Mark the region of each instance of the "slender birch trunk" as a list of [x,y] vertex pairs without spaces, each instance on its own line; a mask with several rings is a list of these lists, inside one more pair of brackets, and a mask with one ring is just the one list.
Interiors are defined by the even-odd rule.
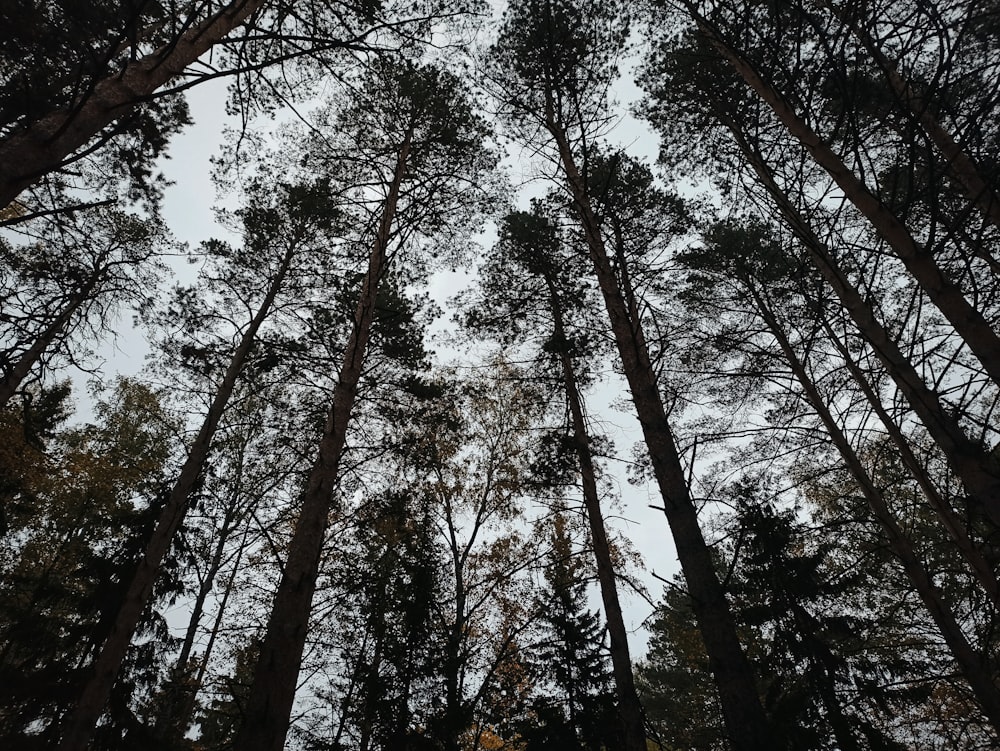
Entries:
[[234,746],[242,751],[282,751],[288,729],[308,628],[309,617],[334,491],[339,475],[339,464],[346,441],[347,431],[374,319],[376,296],[387,265],[387,252],[402,182],[406,171],[414,130],[412,123],[401,144],[355,313],[355,322],[344,353],[344,358],[319,447],[318,457],[310,473],[283,572],[267,627],[244,716],[244,722],[235,739]]
[[[230,507],[224,518],[222,527],[219,531],[207,571],[199,585],[192,608],[191,614],[179,654],[173,668],[174,681],[168,684],[168,699],[165,704],[165,709],[156,721],[156,730],[159,735],[179,741],[187,731],[188,706],[192,706],[195,689],[179,682],[186,679],[191,661],[191,655],[204,612],[206,602],[214,587],[215,581],[223,565],[225,551],[237,522],[235,511]],[[232,495],[234,504],[240,493],[240,483],[238,475],[234,480]]]
[[281,288],[295,252],[293,243],[286,253],[252,321],[244,332],[176,481],[164,506],[145,550],[126,592],[110,633],[95,663],[91,677],[85,685],[75,708],[65,724],[59,751],[85,751],[100,717],[106,706],[138,623],[149,601],[160,565],[181,526],[188,507],[189,497],[203,470],[216,430],[255,341],[257,332],[269,313],[275,298]]
[[182,733],[191,725],[197,705],[197,697],[203,687],[206,673],[222,623],[229,600],[235,585],[236,579],[245,550],[250,527],[246,526],[244,530],[239,548],[220,600],[206,646],[199,659],[198,671],[194,678],[191,690],[188,694],[178,713],[177,727],[181,729]]

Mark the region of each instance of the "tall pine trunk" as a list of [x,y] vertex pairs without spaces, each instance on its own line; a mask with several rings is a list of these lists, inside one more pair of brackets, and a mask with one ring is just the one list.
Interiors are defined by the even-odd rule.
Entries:
[[269,620],[244,715],[244,722],[235,739],[234,746],[242,751],[282,751],[288,729],[308,628],[309,618],[334,491],[339,475],[339,466],[375,314],[377,292],[387,265],[387,252],[401,186],[406,169],[414,131],[411,124],[401,145],[358,300],[353,328],[345,349],[343,361],[320,443],[318,456],[310,473],[283,572]]
[[[597,569],[599,585],[610,638],[610,650],[620,718],[622,723],[624,751],[646,751],[646,737],[641,706],[636,689],[625,624],[618,594],[615,570],[603,517],[596,479],[596,473],[579,390],[572,358],[564,349],[560,356],[565,391],[570,410],[576,452],[580,467],[584,502]],[[553,318],[553,332],[556,342],[566,343],[562,304],[550,274],[545,273],[550,295],[550,308]]]
[[170,80],[182,74],[185,69],[265,5],[268,0],[232,0],[208,19],[190,28],[176,39],[144,57],[127,62],[121,70],[112,72],[93,84],[88,95],[76,105],[54,111],[16,131],[0,143],[0,208],[7,206],[25,189],[47,173],[57,169],[108,125],[128,114]]
[[956,418],[945,409],[938,394],[927,385],[886,329],[879,321],[872,307],[851,283],[832,254],[777,183],[765,160],[754,148],[743,128],[734,118],[723,112],[715,112],[721,121],[729,128],[737,144],[773,200],[790,229],[802,242],[814,265],[830,287],[866,342],[872,349],[930,436],[940,448],[952,469],[962,482],[972,501],[988,515],[995,525],[1000,525],[1000,478],[997,461],[966,435]]
[[703,34],[783,124],[788,132],[830,176],[851,202],[892,249],[927,297],[951,324],[994,382],[1000,386],[1000,338],[977,308],[969,303],[958,286],[952,282],[937,264],[931,252],[917,242],[899,218],[875,196],[834,151],[794,110],[785,98],[764,80],[746,57],[732,47],[710,23],[696,11],[692,3],[685,0],[685,4]]
[[160,565],[181,526],[188,507],[189,497],[203,470],[217,428],[256,339],[257,332],[265,320],[283,283],[295,252],[294,243],[287,251],[254,317],[242,337],[162,511],[123,599],[110,633],[94,665],[92,674],[83,689],[80,697],[64,728],[60,751],[85,751],[99,718],[104,710],[139,621],[149,601]]
[[752,298],[758,313],[779,345],[786,361],[803,390],[810,405],[820,419],[851,475],[860,488],[871,511],[886,537],[891,549],[901,564],[909,580],[920,597],[987,718],[995,729],[1000,733],[1000,691],[993,681],[984,656],[975,650],[965,636],[951,607],[923,564],[910,539],[899,525],[876,482],[869,474],[834,417],[769,304],[753,282],[743,279],[744,287]]
[[586,183],[577,166],[565,131],[555,119],[550,99],[546,108],[546,126],[556,143],[562,168],[585,235],[590,257],[606,306],[613,332],[664,505],[663,509],[671,531],[719,695],[729,740],[736,751],[773,751],[773,741],[757,689],[752,669],[739,641],[734,620],[709,548],[704,539],[652,368],[640,321],[631,318],[611,266],[597,219],[592,209]]

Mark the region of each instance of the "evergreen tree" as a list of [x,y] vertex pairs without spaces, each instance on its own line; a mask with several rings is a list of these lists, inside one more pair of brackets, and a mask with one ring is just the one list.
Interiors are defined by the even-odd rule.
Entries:
[[542,614],[539,625],[541,639],[526,654],[539,695],[530,703],[530,716],[518,732],[527,750],[558,748],[594,751],[621,746],[619,724],[614,721],[616,710],[607,650],[603,643],[604,628],[597,614],[588,610],[586,601],[588,585],[579,552],[573,550],[565,517],[559,514],[552,521],[552,539],[544,572],[546,587],[538,609]]

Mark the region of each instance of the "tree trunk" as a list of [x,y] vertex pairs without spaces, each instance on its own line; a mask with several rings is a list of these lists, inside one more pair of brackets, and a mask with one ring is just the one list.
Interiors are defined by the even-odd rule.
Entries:
[[704,539],[653,372],[640,321],[631,320],[609,260],[597,220],[591,206],[585,181],[578,169],[565,132],[555,120],[551,102],[547,106],[546,126],[556,142],[565,176],[586,237],[590,258],[605,302],[613,332],[664,505],[663,509],[671,530],[719,695],[730,743],[736,751],[773,751],[773,741],[759,697],[752,669],[739,641],[734,621],[709,548]]
[[358,301],[353,328],[344,353],[344,358],[315,463],[310,473],[285,566],[272,609],[244,716],[244,722],[234,741],[234,747],[246,751],[282,751],[287,732],[308,628],[309,617],[332,500],[352,409],[375,314],[376,295],[387,264],[387,251],[401,186],[410,151],[414,131],[411,125],[401,146]]
[[207,669],[222,622],[228,602],[233,590],[249,534],[249,525],[244,530],[240,545],[215,615],[214,623],[204,650],[199,659],[198,671],[193,680],[191,690],[186,694],[185,699],[178,712],[176,726],[183,735],[192,722],[197,704],[197,697],[204,684],[204,679]]
[[35,340],[28,349],[12,366],[0,381],[0,409],[6,406],[30,371],[41,359],[46,351],[65,331],[75,313],[89,300],[91,294],[98,285],[106,269],[96,269],[81,288],[73,294],[69,302],[51,323]]
[[828,249],[778,185],[762,157],[755,151],[743,129],[731,116],[717,111],[717,116],[729,128],[741,150],[772,197],[790,229],[799,237],[817,269],[829,285],[865,340],[875,353],[931,437],[941,449],[954,472],[961,480],[972,501],[986,512],[995,525],[1000,525],[1000,477],[996,472],[997,463],[975,442],[969,439],[956,419],[946,411],[937,393],[928,387],[881,323],[877,320],[874,310],[847,278]]
[[186,68],[261,8],[269,0],[232,0],[219,11],[203,22],[190,28],[177,39],[140,59],[128,61],[121,71],[111,73],[93,85],[88,96],[73,107],[54,111],[0,141],[0,208],[8,206],[19,194],[42,176],[62,166],[73,153],[86,144],[104,128],[128,113],[174,77],[181,75]]
[[[875,39],[857,21],[847,20],[847,24],[861,43],[870,53],[878,66],[884,73],[892,89],[901,102],[906,106],[945,159],[949,175],[963,190],[969,201],[975,205],[984,217],[995,226],[1000,227],[1000,200],[982,173],[979,167],[954,139],[933,114],[931,103],[928,99],[914,90],[879,46]],[[996,261],[990,256],[986,260],[994,265]]]
[[[167,686],[168,697],[163,710],[156,721],[156,731],[159,736],[174,742],[180,741],[187,730],[188,707],[193,707],[195,687],[186,685],[191,659],[191,654],[204,611],[206,601],[214,586],[215,580],[223,565],[226,546],[237,523],[237,513],[231,505],[227,511],[217,537],[207,571],[200,582],[192,607],[192,611],[179,654],[173,668],[173,679]],[[237,475],[231,495],[233,505],[237,503],[240,495],[240,483]]]
[[787,130],[842,189],[846,198],[866,217],[872,226],[894,251],[928,298],[952,325],[995,383],[1000,386],[1000,339],[981,313],[966,300],[959,287],[948,279],[927,249],[920,246],[897,216],[884,205],[844,163],[831,147],[800,118],[781,94],[765,81],[748,60],[726,42],[718,31],[685,0],[685,4],[702,32],[747,84],[771,109]]
[[[561,358],[564,386],[570,410],[577,456],[580,466],[584,503],[588,520],[603,604],[610,637],[610,650],[623,734],[623,751],[646,751],[646,738],[641,705],[636,691],[626,629],[618,595],[615,571],[605,527],[596,480],[596,473],[580,395],[572,359],[568,352],[562,351]],[[562,306],[556,288],[550,276],[545,274],[550,294],[550,305],[554,323],[553,332],[557,342],[566,342]]]
[[873,515],[881,527],[893,552],[902,564],[907,576],[929,612],[990,723],[1000,733],[1000,693],[986,667],[987,661],[968,642],[955,615],[915,551],[911,541],[900,527],[888,506],[883,495],[855,452],[848,439],[836,421],[770,307],[754,284],[744,279],[744,286],[752,297],[759,313],[783,352],[786,361],[805,392],[806,398],[821,421],[851,474],[859,486]]
[[841,356],[854,380],[881,421],[898,452],[901,460],[921,489],[929,504],[939,517],[948,534],[970,566],[996,610],[1000,613],[1000,586],[993,569],[969,537],[965,526],[955,513],[950,504],[940,493],[920,463],[902,432],[887,410],[865,375],[844,344],[835,333],[826,318],[821,319],[829,339]]
[[161,512],[143,556],[129,585],[111,631],[94,666],[92,676],[85,685],[75,709],[67,721],[59,751],[84,751],[106,705],[137,626],[150,598],[160,565],[181,526],[188,507],[188,499],[202,472],[218,425],[255,341],[257,332],[267,316],[286,275],[294,254],[294,244],[286,253],[255,316],[242,337],[168,498]]

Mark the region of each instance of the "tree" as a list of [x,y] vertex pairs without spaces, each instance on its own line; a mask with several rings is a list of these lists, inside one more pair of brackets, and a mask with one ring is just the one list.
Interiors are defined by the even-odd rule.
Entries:
[[[72,12],[64,16],[61,8],[54,8],[51,27],[37,21],[39,29],[21,26],[22,19],[8,19],[12,28],[20,29],[23,36],[11,38],[4,52],[15,62],[11,72],[16,76],[27,52],[59,70],[58,87],[48,86],[42,107],[35,98],[31,74],[23,75],[23,82],[4,103],[7,130],[0,144],[0,160],[5,165],[0,176],[0,206],[7,207],[26,188],[41,176],[62,166],[70,157],[197,60],[204,53],[265,6],[265,0],[235,0],[203,15],[196,7],[164,36],[156,25],[146,25],[153,18],[164,13],[158,3],[140,2],[126,9],[99,7],[89,9],[93,16],[86,20],[90,38],[84,38],[79,61],[54,58],[44,45],[68,36],[65,49],[80,41],[75,32],[81,25]],[[142,55],[148,44],[154,50]],[[50,38],[53,27],[59,31]]]
[[[48,445],[52,458],[44,476],[31,481],[34,509],[30,523],[18,536],[17,551],[5,573],[3,655],[4,685],[8,692],[4,702],[4,735],[12,745],[32,744],[49,746],[57,740],[60,721],[86,677],[86,666],[106,638],[162,500],[161,485],[171,446],[172,421],[164,414],[154,393],[134,382],[122,381],[97,411],[99,423],[57,433]],[[107,731],[123,730],[134,720],[124,708],[136,681],[147,686],[155,680],[156,652],[164,643],[165,626],[156,611],[148,607],[141,615],[142,633],[158,637],[144,644],[129,666],[127,679],[119,686]],[[175,580],[161,581],[158,598],[171,593]]]
[[[348,428],[374,320],[378,290],[386,272],[401,205],[417,214],[410,231],[432,233],[452,204],[447,200],[459,180],[473,178],[484,166],[481,125],[472,114],[463,85],[449,73],[409,62],[385,59],[361,90],[361,100],[344,112],[345,122],[354,117],[359,146],[370,147],[380,155],[375,166],[386,170],[376,174],[385,197],[378,210],[367,267],[358,295],[356,312],[315,463],[302,496],[302,504],[261,652],[243,726],[235,744],[246,749],[278,749],[284,744],[306,634],[320,555]],[[440,212],[421,218],[422,211]]]
[[[261,251],[273,252],[274,269],[266,278],[263,294],[253,316],[240,333],[239,340],[212,399],[211,404],[161,512],[155,529],[113,622],[113,627],[93,667],[93,675],[81,694],[75,711],[64,730],[61,749],[84,749],[107,701],[141,615],[152,592],[160,566],[183,522],[190,497],[202,474],[216,431],[256,341],[258,332],[269,315],[297,255],[325,231],[330,231],[335,214],[328,202],[326,185],[286,188],[277,209],[266,210],[258,204],[244,212],[248,251],[257,251],[250,264],[257,266],[265,257]],[[214,249],[223,257],[234,257],[231,249],[213,244]],[[233,265],[237,268],[248,261],[237,256]]]
[[603,628],[596,615],[586,609],[586,586],[581,558],[572,548],[565,517],[558,513],[552,521],[552,540],[544,573],[547,586],[539,609],[543,614],[540,625],[541,638],[527,653],[527,661],[533,670],[535,683],[545,694],[531,702],[531,715],[519,733],[528,751],[553,747],[594,751],[622,746],[617,724],[611,720],[616,712],[606,652],[603,643]]
[[661,748],[700,751],[725,751],[728,747],[725,728],[708,664],[708,660],[688,595],[681,581],[675,581],[666,587],[649,625],[650,643],[646,655],[637,665],[637,686],[653,734]]
[[[481,298],[466,314],[466,320],[475,330],[496,331],[504,346],[516,346],[534,329],[541,334],[535,359],[542,372],[555,370],[553,377],[562,384],[562,397],[568,410],[568,436],[557,434],[556,439],[566,439],[557,452],[554,469],[558,475],[565,470],[563,453],[574,453],[582,489],[582,494],[611,643],[611,653],[624,748],[644,751],[646,741],[641,708],[635,690],[627,634],[618,594],[615,565],[605,526],[592,438],[587,424],[581,388],[589,383],[598,344],[586,332],[585,320],[596,317],[589,310],[579,280],[581,260],[562,247],[560,228],[546,211],[544,202],[535,202],[530,212],[509,213],[501,226],[500,240],[491,259],[481,273]],[[563,478],[556,476],[551,480],[558,484]]]
[[[746,294],[749,309],[762,320],[766,329],[778,344],[784,360],[800,386],[805,399],[816,414],[869,505],[872,517],[878,521],[892,549],[927,608],[991,722],[1000,729],[1000,696],[988,671],[982,667],[983,659],[966,638],[957,617],[919,557],[912,542],[891,510],[887,498],[861,460],[809,371],[810,348],[793,343],[788,325],[779,320],[778,308],[786,310],[793,307],[792,298],[787,293],[788,277],[796,261],[757,229],[743,229],[716,225],[711,232],[704,251],[690,250],[683,255],[683,263],[695,272],[689,279],[693,288],[708,283],[707,288],[689,290],[689,301],[699,299],[705,312],[728,298],[722,288],[731,280],[738,282],[739,294]],[[824,698],[831,710],[840,711],[831,698]],[[847,735],[834,720],[834,731]],[[849,739],[840,742],[846,749]]]
[[32,373],[41,381],[45,364],[64,360],[79,364],[85,360],[83,339],[98,339],[106,332],[122,306],[143,307],[163,268],[159,257],[170,251],[169,235],[160,221],[103,208],[83,212],[71,221],[37,220],[19,229],[26,242],[14,245],[0,239],[0,266],[5,270],[0,285],[0,335],[3,343],[0,352],[0,406],[6,405]]
[[[880,308],[887,303],[873,304],[873,300],[886,297],[881,290],[868,291],[862,286],[871,272],[856,262],[848,263],[839,248],[846,245],[864,255],[863,246],[872,239],[865,235],[861,243],[850,240],[850,230],[828,232],[829,240],[823,237],[819,228],[838,219],[819,206],[802,206],[802,195],[810,192],[795,184],[796,176],[803,171],[794,160],[795,169],[786,169],[765,155],[772,142],[763,138],[753,118],[763,117],[753,103],[733,94],[732,80],[722,76],[713,80],[717,91],[707,99],[700,93],[704,91],[704,73],[717,70],[718,57],[697,42],[693,49],[684,45],[666,54],[655,70],[671,72],[671,102],[698,102],[695,119],[700,124],[716,124],[730,134],[739,156],[747,161],[757,179],[754,191],[759,189],[808,252],[811,259],[920,422],[942,450],[973,502],[996,522],[998,511],[992,507],[998,481],[995,459],[984,444],[991,438],[989,432],[971,436],[968,427],[946,403],[938,389],[928,385],[907,352],[909,345],[890,326]],[[973,371],[963,360],[961,346],[942,361],[962,369],[964,379]],[[664,125],[683,109],[675,108],[669,116],[660,105],[650,102],[650,114]],[[992,410],[988,389],[985,401],[977,397],[964,411]],[[903,310],[904,321],[896,326],[905,330],[911,311]],[[657,88],[656,100],[662,100],[666,90]],[[898,273],[891,283],[900,284]],[[936,358],[938,347],[930,355]]]
[[[585,239],[595,277],[601,291],[659,488],[681,565],[692,594],[722,700],[732,742],[736,748],[770,748],[770,737],[750,666],[742,650],[721,584],[716,576],[654,374],[645,337],[625,269],[614,269],[606,241],[594,176],[599,175],[592,162],[595,155],[591,139],[605,120],[604,98],[612,80],[625,29],[618,7],[603,2],[599,6],[546,2],[526,2],[509,8],[493,53],[492,79],[507,116],[522,132],[542,129],[546,136],[541,142],[554,149],[565,189],[572,200],[572,213]],[[613,168],[606,171],[605,185],[617,175]]]

